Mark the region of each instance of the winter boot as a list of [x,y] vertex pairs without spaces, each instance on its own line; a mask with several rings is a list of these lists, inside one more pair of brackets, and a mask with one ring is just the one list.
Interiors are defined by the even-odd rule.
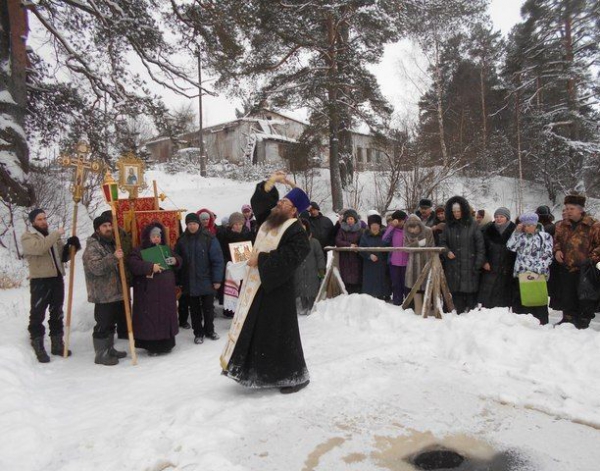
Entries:
[[[62,356],[64,352],[64,345],[63,336],[61,335],[54,335],[56,336],[51,336],[51,354],[53,355]],[[68,355],[66,356],[71,356],[72,353],[71,350],[68,350]]]
[[107,338],[103,339],[93,338],[93,342],[94,348],[96,354],[95,359],[95,363],[98,364],[110,366],[116,365],[119,363],[119,359],[113,356],[111,356],[109,352],[110,348],[109,339]]
[[125,351],[119,351],[114,348],[114,335],[109,335],[108,339],[109,343],[109,355],[111,356],[119,359],[124,358],[128,355]]
[[47,353],[44,347],[44,337],[37,337],[31,340],[31,344],[35,352],[37,359],[40,363],[46,363],[50,362],[50,358]]

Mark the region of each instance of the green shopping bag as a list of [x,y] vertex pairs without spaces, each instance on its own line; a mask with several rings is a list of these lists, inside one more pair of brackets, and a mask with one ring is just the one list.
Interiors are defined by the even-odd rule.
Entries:
[[537,274],[530,272],[519,274],[519,284],[521,300],[521,304],[526,307],[535,307],[548,305],[548,294],[546,278],[544,274]]

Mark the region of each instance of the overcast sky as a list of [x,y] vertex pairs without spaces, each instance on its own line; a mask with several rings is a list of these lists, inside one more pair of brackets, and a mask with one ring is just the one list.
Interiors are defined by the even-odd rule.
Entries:
[[[419,53],[407,42],[387,46],[382,62],[371,69],[377,77],[384,95],[395,106],[397,119],[401,119],[405,116],[416,116],[417,109],[416,105],[419,96],[423,90],[424,77],[420,76],[419,68],[427,67]],[[525,0],[491,0],[490,15],[496,28],[501,30],[505,36],[520,19],[520,9]],[[235,111],[236,103],[224,96],[219,96],[218,98],[208,97],[204,98],[204,125],[207,126],[235,119]],[[171,105],[184,104],[187,100],[167,94],[165,98]],[[291,114],[301,118],[304,114],[300,111]],[[197,113],[198,107],[195,99],[194,108]]]

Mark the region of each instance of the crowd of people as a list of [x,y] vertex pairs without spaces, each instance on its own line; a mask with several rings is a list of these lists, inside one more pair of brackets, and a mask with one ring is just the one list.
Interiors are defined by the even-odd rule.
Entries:
[[[192,329],[195,344],[220,339],[214,328],[215,303],[223,305],[223,316],[233,318],[237,331],[226,340],[237,339],[222,360],[223,373],[245,385],[260,387],[271,384],[292,393],[309,383],[298,331],[296,314],[310,312],[326,270],[327,246],[365,248],[396,247],[442,247],[441,261],[457,314],[480,308],[509,307],[514,313],[533,314],[542,325],[548,323],[548,306],[563,313],[561,323],[571,323],[579,329],[586,329],[599,307],[600,223],[586,213],[584,196],[566,195],[562,219],[556,223],[547,205],[519,215],[513,222],[510,210],[499,206],[494,212],[473,208],[464,197],[455,196],[439,207],[423,198],[414,211],[396,210],[383,216],[371,209],[366,215],[366,223],[354,208],[340,211],[336,223],[323,214],[318,203],[309,201],[305,193],[288,181],[284,173],[276,172],[267,180],[258,184],[251,202],[217,223],[217,216],[206,207],[186,215],[183,231],[172,251],[168,248],[163,263],[146,257],[149,250],[167,247],[165,229],[158,221],[144,228],[136,249],[123,229],[114,227],[110,210],[93,220],[94,232],[87,240],[82,256],[89,303],[94,304],[93,342],[96,364],[116,365],[127,353],[115,349],[115,336],[127,337],[119,260],[125,261],[127,284],[133,291],[132,321],[136,348],[146,349],[150,356],[168,354],[174,347],[179,328]],[[44,347],[46,309],[49,313],[51,355],[63,355],[63,334],[64,266],[70,252],[82,249],[76,236],[62,242],[63,229],[50,231],[44,210],[35,208],[29,215],[31,229],[22,236],[23,252],[29,263],[31,294],[29,331],[33,348],[39,362],[51,361]],[[416,283],[430,252],[340,251],[339,270],[347,293],[364,293],[399,306]],[[256,244],[248,262],[248,279],[229,280],[229,269],[234,263],[228,246],[245,240]],[[423,285],[413,298],[415,313],[423,310]],[[543,301],[531,301],[532,287],[548,289]],[[275,183],[286,184],[294,188],[280,200]],[[118,230],[124,244],[117,248],[113,231]],[[236,304],[223,303],[233,288]],[[273,340],[284,332],[284,339]]]

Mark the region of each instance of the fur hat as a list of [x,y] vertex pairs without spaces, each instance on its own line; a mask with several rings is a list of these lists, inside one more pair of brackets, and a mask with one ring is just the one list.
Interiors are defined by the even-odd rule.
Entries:
[[421,208],[431,208],[433,205],[431,200],[425,198],[420,200],[418,205],[420,209]]
[[370,228],[371,224],[376,223],[380,225],[381,227],[382,223],[382,219],[381,216],[377,214],[372,214],[374,215],[369,215],[367,218],[367,223]]
[[537,225],[539,218],[537,214],[532,212],[528,212],[519,216],[519,222],[524,225]]
[[586,197],[582,195],[572,194],[570,195],[566,195],[564,200],[564,204],[577,205],[583,207],[585,207],[586,199]]
[[407,213],[401,210],[397,210],[393,212],[391,216],[392,220],[402,220],[402,221],[406,220],[408,216]]
[[296,187],[286,194],[284,198],[290,200],[295,207],[299,213],[307,210],[311,203],[306,193],[300,188]]
[[112,219],[107,217],[103,212],[100,216],[96,217],[93,221],[93,225],[94,231],[97,231],[101,225],[107,223],[111,223],[112,225]]
[[149,237],[151,238],[157,236],[161,237],[162,239],[162,230],[160,227],[156,226],[152,227],[152,228],[149,233]]
[[357,212],[353,209],[346,209],[344,212],[343,217],[343,221],[346,222],[348,217],[352,217],[356,220],[354,221],[357,222],[359,221],[359,217]]
[[505,207],[498,207],[494,213],[494,218],[499,215],[506,217],[509,221],[511,218],[511,214],[509,209]]
[[551,211],[549,207],[545,205],[541,205],[535,211],[538,216],[550,216],[552,215]]
[[190,213],[186,215],[185,220],[185,224],[192,223],[200,224],[200,220],[197,214],[195,213]]
[[228,224],[231,226],[237,223],[242,224],[246,221],[242,213],[238,212],[233,212],[229,217],[229,219]]
[[44,213],[45,215],[45,211],[44,210],[40,208],[37,208],[33,210],[28,214],[28,219],[32,224],[37,216],[38,215]]

